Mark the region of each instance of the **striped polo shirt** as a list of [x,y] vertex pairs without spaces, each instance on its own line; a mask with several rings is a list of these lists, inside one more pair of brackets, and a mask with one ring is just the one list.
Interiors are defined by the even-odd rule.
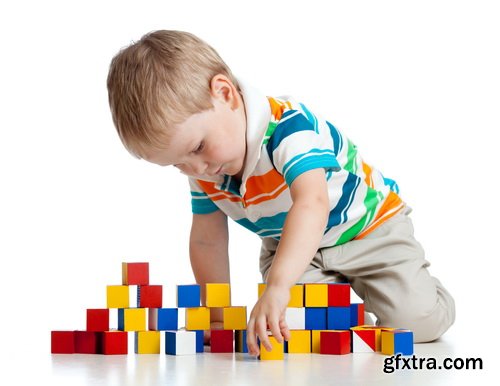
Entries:
[[247,117],[247,151],[241,183],[231,176],[218,176],[205,180],[189,177],[192,200],[192,211],[196,214],[206,214],[220,210],[236,222],[262,237],[280,238],[286,217],[292,205],[290,187],[299,175],[312,169],[323,168],[327,182],[330,205],[328,221],[319,248],[342,244],[356,238],[361,238],[402,209],[404,204],[399,195],[397,183],[363,161],[355,145],[331,123],[312,113],[304,104],[287,97],[267,97],[242,83],[242,91]]

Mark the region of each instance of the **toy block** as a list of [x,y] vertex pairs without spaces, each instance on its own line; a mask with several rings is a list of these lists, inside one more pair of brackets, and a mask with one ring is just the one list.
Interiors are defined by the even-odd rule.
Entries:
[[87,309],[86,314],[86,331],[109,331],[109,309],[107,308],[105,309]]
[[105,355],[124,355],[128,354],[128,333],[123,331],[106,331],[102,333],[102,347],[101,352]]
[[200,285],[196,284],[192,285],[177,285],[177,307],[180,308],[196,307],[200,307],[201,303],[201,290]]
[[261,341],[260,343],[260,352],[259,359],[262,360],[284,360],[284,344],[279,342],[271,335],[268,337],[273,349],[271,351],[267,351],[263,345]]
[[320,348],[321,334],[321,332],[328,330],[312,330],[311,333],[311,352],[317,354],[321,353],[320,352]]
[[122,331],[141,331],[146,330],[146,309],[142,308],[127,308],[123,309],[118,309],[118,329]]
[[196,351],[197,346],[196,341],[197,334],[193,331],[165,331],[165,353],[169,355],[192,355],[196,354],[197,350]]
[[327,330],[349,330],[351,326],[351,318],[350,307],[327,307]]
[[285,319],[289,329],[292,330],[305,330],[305,316],[306,308],[287,308],[286,310]]
[[160,331],[136,331],[135,334],[134,345],[136,354],[160,354]]
[[139,285],[137,288],[137,307],[144,308],[162,308],[162,285]]
[[328,306],[333,307],[331,306],[342,307],[350,307],[350,294],[351,288],[350,284],[346,283],[328,283]]
[[75,353],[75,331],[51,331],[51,354],[71,354]]
[[196,308],[185,308],[185,325],[187,330],[210,330],[210,309],[206,307],[198,307]]
[[409,330],[397,329],[392,330],[381,330],[381,350],[382,354],[389,355],[394,355],[398,354],[405,355],[413,355],[413,332]]
[[365,312],[363,303],[354,303],[350,305],[350,321],[351,327],[359,326],[360,325],[364,325],[365,321],[364,315],[365,316],[364,312]]
[[129,308],[129,287],[125,285],[107,285],[107,308]]
[[145,262],[138,262],[132,263],[122,262],[122,285],[149,285],[149,263]]
[[194,331],[196,334],[196,352],[199,353],[203,353],[204,351],[204,330],[198,330]]
[[352,345],[351,350],[354,353],[369,352],[373,352],[377,351],[376,342],[377,342],[376,335],[377,331],[373,329],[361,329],[354,326],[351,330],[351,341]]
[[223,330],[245,330],[247,327],[247,310],[245,306],[241,307],[225,307],[223,310]]
[[75,331],[75,353],[84,354],[99,354],[101,349],[101,335],[99,332],[91,331]]
[[305,299],[304,303],[306,307],[328,307],[328,284],[308,283],[304,285]]
[[[304,285],[300,284],[296,284],[290,288],[290,300],[287,307],[294,308],[304,307]],[[260,298],[265,290],[267,286],[263,283],[258,283],[258,298]]]
[[178,308],[150,308],[148,314],[148,329],[151,330],[165,331],[166,330],[178,330]]
[[285,342],[285,352],[292,354],[293,353],[311,353],[311,330],[290,330],[290,338],[288,342]]
[[336,331],[322,331],[320,334],[320,354],[327,354],[340,355],[349,354],[351,351],[351,338],[350,331],[342,330]]
[[244,353],[248,353],[248,349],[246,341],[247,335],[247,330],[236,330],[235,333],[235,352]]
[[234,336],[234,330],[210,330],[210,353],[230,353],[234,352],[233,344]]
[[358,330],[373,330],[375,333],[375,350],[378,352],[382,351],[381,350],[381,331],[384,330],[393,330],[396,328],[380,326],[366,325],[362,325],[360,326],[354,327],[351,329]]
[[231,307],[230,292],[230,283],[206,283],[206,307]]
[[322,308],[305,308],[305,329],[310,330],[327,330],[327,307]]

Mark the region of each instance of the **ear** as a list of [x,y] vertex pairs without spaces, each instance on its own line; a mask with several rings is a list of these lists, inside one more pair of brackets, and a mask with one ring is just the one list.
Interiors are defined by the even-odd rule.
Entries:
[[239,93],[236,87],[230,79],[226,76],[222,74],[217,74],[211,79],[210,84],[210,93],[213,99],[217,100],[221,102],[229,104],[231,109],[237,109],[241,105],[241,101]]

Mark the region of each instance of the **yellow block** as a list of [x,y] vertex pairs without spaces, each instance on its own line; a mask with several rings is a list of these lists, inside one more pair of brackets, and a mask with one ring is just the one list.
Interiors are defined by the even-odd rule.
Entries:
[[381,340],[381,334],[382,330],[395,330],[395,328],[389,327],[380,326],[366,325],[360,325],[362,326],[357,326],[350,328],[353,330],[375,330],[375,341],[376,351],[379,352],[381,351],[381,345],[382,347]]
[[160,354],[160,331],[139,331],[135,333],[135,354]]
[[246,307],[227,307],[223,309],[223,328],[226,330],[245,330],[247,327],[247,316]]
[[388,330],[383,330],[380,332],[381,338],[381,346],[380,350],[382,354],[389,355],[393,355],[395,350],[394,349],[394,334],[392,333]]
[[290,338],[288,342],[288,353],[311,353],[311,330],[290,330]]
[[129,287],[124,285],[107,285],[107,308],[129,308]]
[[305,285],[305,307],[328,307],[328,284],[323,284],[309,283]]
[[[300,284],[295,284],[297,285],[292,286],[290,290],[290,300],[287,306],[288,307],[299,308],[304,306],[304,296],[303,292],[304,290],[304,286]],[[260,298],[265,290],[266,288],[266,284],[264,283],[259,283],[258,286],[258,298]]]
[[284,344],[282,343],[278,343],[274,337],[272,336],[268,336],[269,340],[272,346],[272,350],[271,351],[267,351],[263,345],[264,344],[260,343],[260,357],[258,357],[262,360],[284,360]]
[[123,310],[124,315],[123,326],[123,331],[141,331],[146,329],[146,308],[128,308]]
[[231,307],[230,292],[230,283],[206,283],[206,307]]
[[187,330],[210,330],[210,309],[206,307],[197,307],[195,308],[186,308],[185,315],[185,322]]
[[312,353],[315,353],[319,354],[320,352],[320,336],[322,331],[329,331],[327,330],[312,330],[311,333],[311,349]]

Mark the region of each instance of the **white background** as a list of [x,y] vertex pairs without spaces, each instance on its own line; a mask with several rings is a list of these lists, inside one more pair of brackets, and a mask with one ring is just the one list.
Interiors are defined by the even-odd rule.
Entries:
[[[486,327],[498,321],[497,276],[494,266],[499,258],[498,247],[498,144],[500,88],[499,15],[494,1],[250,1],[143,1],[61,2],[47,1],[16,1],[0,8],[0,269],[2,354],[10,361],[34,351],[50,355],[50,329],[85,329],[85,308],[105,307],[105,285],[121,283],[121,261],[150,261],[152,283],[166,285],[166,304],[174,304],[174,285],[192,283],[187,246],[190,218],[190,198],[186,179],[172,168],[163,168],[134,159],[124,150],[112,125],[107,103],[106,76],[111,57],[121,48],[154,29],[180,29],[195,33],[215,47],[234,71],[268,95],[292,94],[326,117],[354,141],[366,159],[399,183],[403,197],[412,208],[417,237],[424,245],[433,275],[437,275],[457,300],[457,323],[446,336],[454,342],[455,356],[485,356],[496,345]],[[233,305],[253,305],[257,289],[259,239],[242,228],[231,225],[231,254]]]

